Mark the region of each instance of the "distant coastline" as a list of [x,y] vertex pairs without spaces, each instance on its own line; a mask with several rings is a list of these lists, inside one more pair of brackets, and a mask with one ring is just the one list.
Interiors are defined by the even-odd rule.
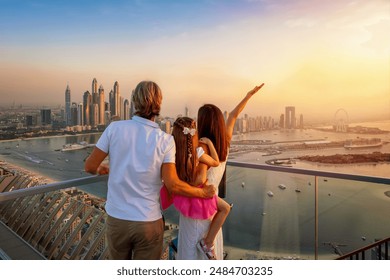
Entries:
[[[379,128],[373,127],[367,127],[359,125],[353,127],[351,126],[348,127],[346,132],[350,133],[363,134],[386,134],[390,133],[390,131],[386,130],[383,130]],[[334,132],[335,130],[333,127],[331,128],[312,128],[314,129],[327,132]]]
[[0,142],[8,142],[25,141],[37,139],[47,139],[52,138],[71,137],[77,136],[94,135],[100,134],[103,132],[89,132],[87,133],[66,134],[59,134],[51,135],[37,136],[17,138],[7,139],[0,139]]
[[390,163],[390,153],[373,152],[369,154],[341,154],[331,155],[303,156],[297,157],[297,159],[307,161],[319,163],[332,164],[344,164],[367,163]]

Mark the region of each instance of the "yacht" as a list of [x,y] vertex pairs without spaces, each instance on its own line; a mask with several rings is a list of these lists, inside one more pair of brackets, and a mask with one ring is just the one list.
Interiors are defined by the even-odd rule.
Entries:
[[68,144],[64,145],[62,149],[61,148],[61,152],[77,150],[84,149],[86,148],[86,146],[81,144],[76,143],[74,144]]
[[79,143],[67,144],[63,145],[63,147],[60,151],[62,152],[69,151],[79,150],[84,149],[89,147],[93,147],[96,145],[94,144],[88,144],[87,142],[83,141]]
[[380,138],[374,138],[368,139],[361,138],[357,139],[351,139],[347,140],[344,146],[344,148],[349,149],[367,148],[371,148],[380,147],[384,144]]
[[269,197],[273,197],[274,195],[275,194],[271,191],[268,191],[267,194]]

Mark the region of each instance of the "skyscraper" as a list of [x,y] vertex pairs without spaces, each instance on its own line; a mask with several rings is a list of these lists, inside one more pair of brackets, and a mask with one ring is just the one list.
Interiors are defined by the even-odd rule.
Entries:
[[125,119],[124,112],[124,99],[125,98],[121,97],[119,99],[119,116],[121,120],[124,120]]
[[302,129],[304,128],[304,125],[303,114],[300,114],[299,128]]
[[114,114],[112,115],[115,115],[119,117],[121,114],[120,110],[121,106],[120,103],[121,97],[120,99],[119,84],[117,81],[114,84],[113,94],[114,102]]
[[190,114],[189,109],[186,105],[185,110],[185,115],[184,113],[185,117],[190,117],[189,114]]
[[285,109],[285,128],[288,129],[292,129],[296,128],[296,122],[295,111],[295,107],[293,106],[287,106]]
[[97,81],[95,77],[92,82],[91,98],[90,111],[90,125],[93,127],[97,126],[99,123],[99,109],[98,105],[99,103],[99,99],[97,87]]
[[100,85],[99,90],[99,98],[98,96],[99,102],[99,123],[100,125],[104,125],[105,123],[105,114],[104,116],[105,108],[105,100],[104,89],[102,85]]
[[78,110],[77,103],[73,102],[71,108],[71,120],[70,125],[74,126],[77,125],[78,115]]
[[225,122],[226,122],[229,116],[229,113],[226,111],[225,110],[223,114],[224,118]]
[[51,109],[41,109],[41,123],[43,126],[47,125],[51,125],[52,121],[51,120]]
[[281,114],[279,120],[279,126],[280,128],[284,128],[285,126],[285,118],[284,114]]
[[97,103],[95,103],[91,105],[91,124],[94,128],[95,127],[98,125],[99,121],[99,104]]
[[88,91],[86,91],[83,96],[84,121],[84,125],[91,125],[91,106],[92,96],[90,92]]
[[66,125],[70,125],[71,123],[71,91],[69,87],[69,85],[67,85],[65,92],[65,123]]
[[114,93],[112,89],[109,94],[109,106],[110,116],[114,116],[115,114],[115,104]]
[[98,100],[98,96],[97,81],[95,77],[92,82],[92,102],[93,104],[97,104],[99,103]]
[[130,104],[128,100],[129,99],[125,99],[123,108],[123,112],[124,114],[123,119],[126,120],[130,119]]
[[77,125],[81,125],[80,126],[84,125],[84,116],[83,103],[79,103],[78,106],[78,110]]
[[134,104],[133,101],[133,97],[134,91],[133,89],[130,99],[130,113],[129,117],[130,119],[134,116],[135,112]]

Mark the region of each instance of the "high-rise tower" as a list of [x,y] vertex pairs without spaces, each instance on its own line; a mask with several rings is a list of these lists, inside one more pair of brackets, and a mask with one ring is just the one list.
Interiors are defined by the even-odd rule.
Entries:
[[130,119],[134,116],[135,112],[135,109],[133,99],[134,91],[133,89],[130,99],[130,113],[129,117]]
[[105,123],[105,114],[104,116],[105,108],[105,100],[104,89],[102,85],[100,85],[99,90],[99,95],[98,100],[99,98],[99,124],[104,125]]
[[90,109],[90,125],[92,125],[94,127],[98,125],[99,123],[99,97],[97,87],[97,81],[95,77],[92,82],[91,100]]
[[118,118],[121,114],[120,109],[121,108],[120,101],[121,100],[120,96],[119,87],[119,83],[116,81],[114,84],[114,90],[113,88],[114,94],[114,115],[118,116]]
[[190,111],[189,113],[189,109],[186,105],[185,110],[185,115],[184,113],[185,117],[189,117]]
[[287,106],[285,109],[285,128],[288,129],[292,129],[296,128],[296,122],[295,111],[295,107],[293,106]]
[[97,104],[99,103],[98,98],[98,94],[97,81],[95,77],[92,82],[92,102],[93,104]]
[[84,125],[84,116],[83,103],[79,103],[78,106],[78,110],[77,125],[81,125],[80,126]]
[[69,87],[69,85],[67,85],[65,92],[65,123],[66,125],[70,125],[71,123],[71,91]]
[[304,125],[303,114],[300,114],[299,127],[301,129],[305,128],[304,127]]
[[115,116],[115,103],[114,92],[112,89],[109,94],[109,105],[110,117]]
[[128,100],[129,99],[125,99],[124,101],[123,110],[123,119],[126,120],[130,119],[130,104]]
[[77,103],[73,102],[71,106],[71,121],[70,125],[72,126],[76,126],[77,124],[78,117],[78,113],[77,109],[78,111]]
[[84,125],[91,125],[91,106],[92,96],[90,92],[88,91],[86,91],[83,96],[83,100],[84,118]]
[[50,125],[52,124],[51,113],[51,109],[41,109],[41,125],[43,126]]

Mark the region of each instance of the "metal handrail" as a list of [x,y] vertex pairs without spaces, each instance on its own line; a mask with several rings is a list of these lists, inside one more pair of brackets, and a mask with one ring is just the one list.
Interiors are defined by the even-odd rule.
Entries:
[[[375,247],[380,248],[380,246],[384,244],[385,246],[385,251],[384,258],[385,260],[389,259],[389,253],[388,249],[390,241],[390,237],[387,238],[383,239],[382,239],[362,248],[355,250],[349,253],[336,258],[336,260],[343,260],[350,259],[352,260],[354,256],[356,258],[354,259],[359,259],[359,255],[361,254],[362,255],[362,259],[364,259],[365,255],[364,256],[365,251],[369,250]],[[381,258],[381,253],[379,249],[379,254],[378,256],[380,260]]]
[[[226,165],[231,166],[247,168],[270,171],[290,173],[314,176],[319,177],[335,178],[348,180],[390,185],[390,178],[382,177],[361,175],[314,170],[270,165],[250,163],[234,161],[228,161]],[[57,182],[25,189],[20,189],[9,192],[0,193],[0,203],[5,201],[36,194],[57,190],[104,181],[108,179],[108,175],[93,175],[91,176],[73,179]]]
[[108,175],[94,175],[85,177],[57,182],[52,183],[39,186],[36,186],[24,189],[19,189],[8,192],[0,193],[0,203],[6,201],[22,197],[31,196],[37,194],[45,193],[58,190],[69,188],[82,185],[86,185],[98,182],[101,182],[108,179]]
[[315,176],[319,177],[323,177],[343,179],[355,181],[369,182],[371,183],[386,184],[390,185],[390,178],[373,176],[361,175],[334,172],[313,170],[297,168],[292,167],[288,167],[273,165],[268,165],[252,163],[241,162],[235,161],[228,161],[226,165],[232,166],[248,168],[264,170],[271,171],[291,173],[298,174]]

